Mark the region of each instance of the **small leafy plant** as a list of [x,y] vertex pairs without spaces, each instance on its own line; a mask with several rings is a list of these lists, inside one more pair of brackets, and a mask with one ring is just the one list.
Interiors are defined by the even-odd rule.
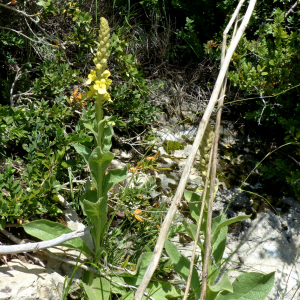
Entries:
[[[208,280],[207,285],[206,299],[211,300],[215,299],[220,300],[239,299],[239,297],[252,295],[249,299],[258,299],[263,300],[267,296],[274,284],[274,272],[266,275],[259,273],[252,272],[243,274],[237,277],[233,283],[231,283],[227,271],[222,270],[222,266],[224,262],[223,255],[225,249],[228,230],[228,225],[247,219],[251,216],[237,216],[227,220],[224,212],[220,215],[212,220],[211,243],[211,256],[209,263],[207,276]],[[189,259],[180,254],[175,245],[168,240],[165,245],[165,249],[173,263],[174,270],[186,281],[188,277],[190,263]],[[203,199],[198,194],[189,191],[185,191],[185,197],[188,202],[192,218],[199,223],[200,209]],[[200,280],[196,266],[194,269],[191,284],[193,299],[199,299],[201,290]],[[195,241],[197,229],[197,225],[183,221],[186,233]],[[201,229],[205,241],[206,235],[206,221],[207,217],[205,211],[201,225]],[[204,244],[199,238],[198,245],[201,250],[201,257],[204,258]],[[252,287],[256,292],[251,292]]]

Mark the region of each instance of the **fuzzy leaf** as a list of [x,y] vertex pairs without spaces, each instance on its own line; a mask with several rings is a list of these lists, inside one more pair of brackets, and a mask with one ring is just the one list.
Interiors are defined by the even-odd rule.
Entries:
[[105,152],[104,154],[99,146],[94,149],[89,158],[88,162],[91,170],[92,178],[94,184],[97,188],[97,179],[101,176],[103,179],[106,170],[114,157],[114,155],[110,152]]
[[228,291],[232,293],[233,291],[233,287],[231,283],[227,272],[224,272],[224,274],[220,281],[216,284],[212,286],[209,286],[210,290],[214,292],[215,292],[224,291],[222,290]]
[[186,190],[185,189],[184,194],[185,198],[188,202],[191,213],[191,215],[198,223],[199,219],[201,206],[202,200],[200,196],[193,192]]
[[103,194],[107,194],[108,191],[116,184],[126,179],[128,170],[127,166],[126,166],[122,169],[113,169],[108,172],[109,173],[105,175],[103,183]]
[[103,137],[104,137],[102,141],[102,146],[103,152],[108,152],[110,149],[112,145],[111,140],[112,137],[114,132],[113,129],[114,128],[110,125],[108,125],[107,122],[103,132]]
[[[93,227],[91,231],[94,241],[94,243],[100,243],[100,240],[102,236],[103,231],[105,227],[107,219],[107,202],[105,198],[101,198],[96,202],[92,202],[85,199],[83,202],[83,205],[84,211],[88,218],[91,220]],[[100,245],[94,245],[96,249]]]
[[265,275],[260,273],[251,272],[249,273],[244,273],[237,277],[233,283],[233,293],[226,291],[221,292],[218,296],[216,300],[264,300],[267,296],[272,288],[274,284],[275,272],[270,273]]
[[93,125],[89,120],[88,122],[83,122],[84,127],[86,128],[92,132],[95,138],[96,141],[98,139],[97,128],[94,123]]
[[92,152],[89,148],[83,145],[79,144],[73,144],[73,146],[77,152],[79,154],[83,157],[86,163],[88,164],[88,161],[90,156]]

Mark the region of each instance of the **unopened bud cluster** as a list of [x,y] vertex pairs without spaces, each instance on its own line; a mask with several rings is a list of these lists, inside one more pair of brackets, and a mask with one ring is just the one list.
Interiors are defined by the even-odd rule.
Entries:
[[110,96],[108,92],[109,87],[112,82],[108,77],[110,76],[110,72],[106,69],[107,67],[107,60],[109,56],[110,36],[109,32],[110,30],[107,20],[101,17],[100,22],[99,41],[95,58],[94,57],[95,70],[91,70],[90,74],[88,75],[88,79],[86,82],[87,86],[91,84],[88,94],[88,98],[95,96],[102,102],[106,101],[111,101]]
[[202,174],[202,178],[205,183],[206,174],[208,165],[209,164],[210,150],[211,149],[214,135],[211,125],[208,123],[204,134],[202,140],[201,144],[199,148],[200,154],[200,170]]

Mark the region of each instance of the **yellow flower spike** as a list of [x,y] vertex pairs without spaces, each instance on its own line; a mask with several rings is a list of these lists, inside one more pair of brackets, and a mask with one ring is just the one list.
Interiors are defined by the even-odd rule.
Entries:
[[108,89],[112,82],[113,81],[109,79],[110,73],[107,69],[107,60],[109,56],[110,36],[110,29],[107,21],[105,18],[101,18],[100,20],[99,43],[97,43],[97,48],[96,55],[93,60],[95,65],[95,70],[91,71],[90,75],[88,77],[86,84],[92,84],[88,93],[88,97],[96,96],[96,101],[100,101],[101,104],[105,101],[111,101],[110,94],[108,93]]

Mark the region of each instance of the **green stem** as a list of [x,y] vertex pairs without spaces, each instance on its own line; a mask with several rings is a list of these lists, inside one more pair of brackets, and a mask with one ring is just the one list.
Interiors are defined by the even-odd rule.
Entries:
[[[97,124],[98,130],[98,136],[97,145],[102,151],[102,143],[104,127],[104,122],[100,122],[103,121],[103,113],[102,100],[100,94],[96,99],[95,105],[96,117]],[[103,186],[103,168],[101,164],[99,164],[98,167],[98,175],[99,173],[97,180],[97,195],[98,199],[102,197],[103,197],[102,184]]]

